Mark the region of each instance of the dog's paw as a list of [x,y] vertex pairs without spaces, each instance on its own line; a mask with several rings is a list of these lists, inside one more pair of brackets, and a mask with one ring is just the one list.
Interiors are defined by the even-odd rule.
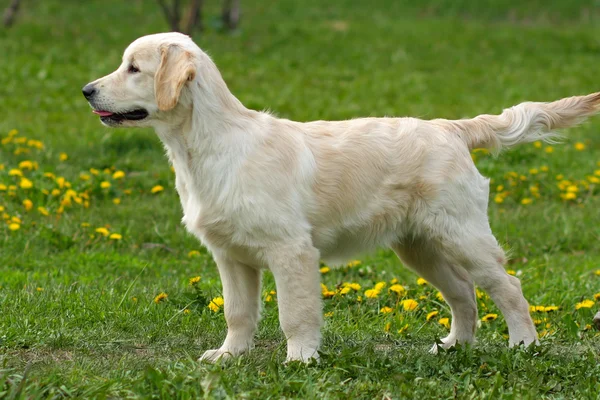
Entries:
[[288,348],[288,352],[285,363],[288,363],[296,361],[308,364],[312,362],[319,362],[320,357],[317,349],[297,348],[291,347]]
[[197,361],[204,362],[208,362],[213,363],[222,360],[224,361],[233,357],[232,353],[226,350],[218,349],[212,349],[214,350],[209,350],[204,353]]

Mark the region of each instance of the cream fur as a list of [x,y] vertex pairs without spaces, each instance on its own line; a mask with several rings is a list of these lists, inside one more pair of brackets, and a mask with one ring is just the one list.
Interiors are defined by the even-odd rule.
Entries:
[[[600,93],[566,99],[551,103],[524,103],[504,111],[500,116],[484,115],[468,120],[421,120],[413,118],[367,118],[336,122],[320,121],[299,123],[245,108],[230,92],[213,62],[186,36],[174,33],[145,36],[132,43],[125,52],[122,65],[113,73],[92,83],[99,89],[96,98],[90,102],[96,108],[115,112],[143,108],[150,114],[144,121],[125,121],[124,126],[153,126],[164,144],[174,169],[186,226],[214,255],[222,280],[228,333],[221,348],[205,352],[201,359],[210,360],[237,355],[251,348],[259,316],[261,269],[271,269],[277,285],[280,321],[288,343],[288,360],[306,360],[317,358],[322,322],[318,262],[339,263],[380,246],[392,248],[405,264],[439,288],[452,309],[453,319],[450,334],[443,341],[443,348],[474,341],[477,317],[474,283],[487,291],[503,313],[509,327],[510,345],[537,343],[537,335],[517,278],[504,273],[504,254],[490,230],[487,216],[488,180],[479,174],[468,151],[479,146],[497,150],[533,140],[552,140],[552,129],[570,126],[600,110]],[[126,72],[132,61],[142,71],[136,74]],[[170,99],[161,98],[161,87]]]

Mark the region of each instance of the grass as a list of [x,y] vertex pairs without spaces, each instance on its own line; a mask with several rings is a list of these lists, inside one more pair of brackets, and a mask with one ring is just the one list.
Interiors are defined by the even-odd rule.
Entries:
[[[588,326],[597,306],[576,309],[576,305],[600,292],[600,189],[593,177],[600,175],[600,118],[567,132],[568,140],[561,146],[525,145],[494,158],[478,151],[473,154],[481,171],[493,179],[489,213],[494,232],[513,258],[507,267],[519,276],[531,305],[559,307],[557,311],[533,311],[543,343],[536,349],[506,349],[506,326],[501,317],[481,324],[477,345],[433,356],[426,353],[433,342],[448,333],[442,319],[451,315],[433,287],[423,285],[386,250],[361,257],[361,264],[323,273],[323,282],[331,291],[344,282],[358,283],[362,289],[325,299],[326,324],[320,365],[282,365],[286,350],[277,320],[276,293],[265,304],[255,351],[226,365],[203,365],[194,361],[205,349],[218,347],[226,332],[223,315],[206,307],[222,290],[213,260],[179,223],[181,213],[170,170],[157,137],[148,130],[111,130],[101,127],[79,92],[83,84],[116,68],[124,47],[138,36],[167,29],[153,0],[92,0],[67,6],[57,0],[27,2],[16,26],[1,33],[0,139],[19,132],[0,146],[1,212],[7,223],[0,222],[0,398],[194,398],[597,398],[600,388],[600,336]],[[230,34],[219,32],[217,4],[209,3],[206,32],[194,36],[198,44],[213,56],[233,92],[250,108],[274,110],[280,116],[299,120],[332,119],[385,115],[458,118],[493,112],[525,100],[550,100],[599,90],[600,30],[597,1],[495,1],[484,7],[474,0],[409,2],[336,0],[331,3],[259,0],[245,7],[241,31]],[[24,160],[37,161],[38,169],[20,168],[33,187],[21,189],[21,177],[8,175]],[[480,317],[499,313],[488,297],[480,297]],[[387,283],[377,298],[367,299],[364,293],[378,282]],[[22,137],[43,141],[43,150],[16,142]],[[400,295],[388,291],[393,278],[406,289]],[[275,289],[272,278],[266,273],[265,298]],[[123,237],[112,240],[95,230],[101,227]],[[402,301],[417,300],[417,309],[405,312]],[[75,193],[66,201],[68,187],[55,177],[64,177]],[[155,304],[154,297],[163,292],[169,297]],[[113,179],[114,171],[125,171],[125,178]],[[50,212],[46,217],[36,210],[41,205]],[[189,285],[190,277],[201,276],[199,283]],[[437,310],[439,314],[427,321],[428,312]],[[165,190],[151,193],[158,184]]]

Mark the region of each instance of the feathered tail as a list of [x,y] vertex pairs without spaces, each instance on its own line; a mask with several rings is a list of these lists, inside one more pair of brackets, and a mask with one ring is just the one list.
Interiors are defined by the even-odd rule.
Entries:
[[552,142],[560,136],[553,131],[557,129],[573,126],[581,122],[587,117],[600,112],[600,92],[588,95],[569,97],[551,103],[535,102],[526,102],[504,110],[501,115],[481,115],[472,119],[456,120],[437,120],[431,121],[443,126],[450,131],[458,133],[470,149],[479,148],[486,148],[497,151],[523,143],[537,141]]

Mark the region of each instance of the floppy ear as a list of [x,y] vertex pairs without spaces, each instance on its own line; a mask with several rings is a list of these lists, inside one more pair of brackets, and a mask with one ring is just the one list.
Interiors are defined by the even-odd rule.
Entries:
[[159,110],[166,111],[173,109],[178,102],[183,86],[187,81],[191,81],[195,78],[196,68],[192,59],[192,54],[177,45],[169,45],[161,47],[161,59],[159,67],[155,75],[155,95]]

